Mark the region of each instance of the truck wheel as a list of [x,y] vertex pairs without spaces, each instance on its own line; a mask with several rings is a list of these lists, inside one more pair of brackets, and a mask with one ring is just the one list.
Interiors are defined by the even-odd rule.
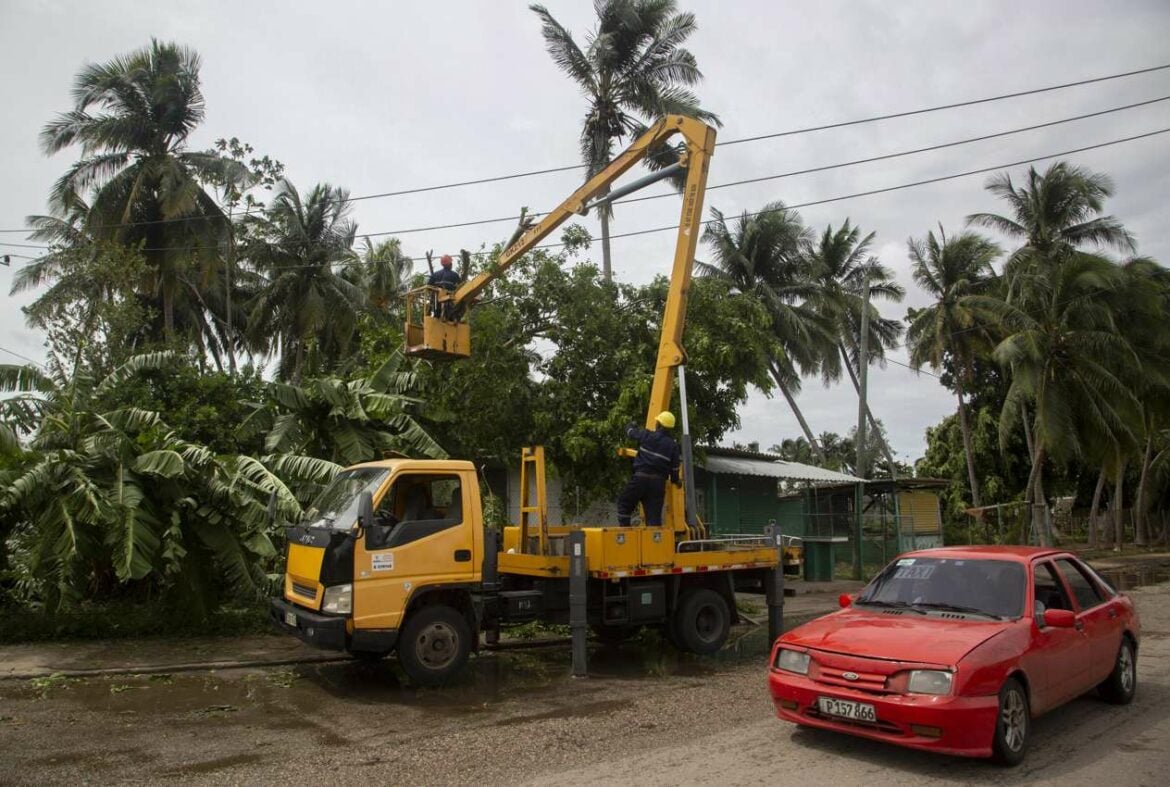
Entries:
[[407,675],[416,683],[429,686],[442,684],[461,669],[467,661],[472,647],[470,627],[462,614],[452,608],[442,605],[432,605],[418,610],[410,616],[401,631],[401,637],[397,647],[400,662]]
[[730,630],[730,612],[726,601],[716,592],[706,588],[694,588],[683,593],[674,614],[672,637],[683,649],[697,654],[708,655],[716,652],[724,645]]
[[600,641],[608,645],[617,645],[625,642],[637,635],[641,631],[641,627],[636,625],[609,625],[599,624],[591,627],[594,636]]

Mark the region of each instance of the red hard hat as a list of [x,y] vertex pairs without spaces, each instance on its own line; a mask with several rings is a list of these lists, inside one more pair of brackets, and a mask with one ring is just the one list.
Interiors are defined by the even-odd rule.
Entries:
[[452,257],[449,255],[443,255],[440,261],[443,266],[450,266],[452,263]]

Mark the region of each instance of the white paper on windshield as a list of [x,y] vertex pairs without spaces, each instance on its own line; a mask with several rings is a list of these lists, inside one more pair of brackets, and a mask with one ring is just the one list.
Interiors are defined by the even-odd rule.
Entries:
[[898,560],[896,565],[901,566],[906,566],[915,564],[915,559],[911,558],[904,558]]
[[899,579],[928,579],[934,572],[937,565],[929,564],[923,565],[913,565],[901,567],[897,569],[894,576]]

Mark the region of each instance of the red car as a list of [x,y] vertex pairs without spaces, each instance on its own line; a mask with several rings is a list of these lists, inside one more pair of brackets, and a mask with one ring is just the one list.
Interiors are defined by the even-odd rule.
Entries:
[[1133,603],[1070,552],[1043,548],[977,546],[925,550],[908,553],[893,561],[855,597],[841,596],[843,609],[789,631],[777,640],[771,653],[769,685],[778,717],[790,721],[916,748],[957,755],[991,758],[1012,766],[1025,758],[1033,718],[1095,688],[1109,701],[1124,705],[1134,698],[1140,625]]

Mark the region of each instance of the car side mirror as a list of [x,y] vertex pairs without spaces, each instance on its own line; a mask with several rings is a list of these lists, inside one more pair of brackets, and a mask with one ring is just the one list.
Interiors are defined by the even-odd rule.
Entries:
[[1076,621],[1075,613],[1069,610],[1057,609],[1047,609],[1043,614],[1043,623],[1054,628],[1074,628]]
[[367,491],[363,491],[359,498],[358,515],[359,517],[358,522],[359,528],[367,529],[371,527],[374,521],[373,510],[373,503],[372,494]]
[[852,606],[853,601],[853,597],[849,594],[840,594],[838,598],[838,602],[840,607],[845,608]]

